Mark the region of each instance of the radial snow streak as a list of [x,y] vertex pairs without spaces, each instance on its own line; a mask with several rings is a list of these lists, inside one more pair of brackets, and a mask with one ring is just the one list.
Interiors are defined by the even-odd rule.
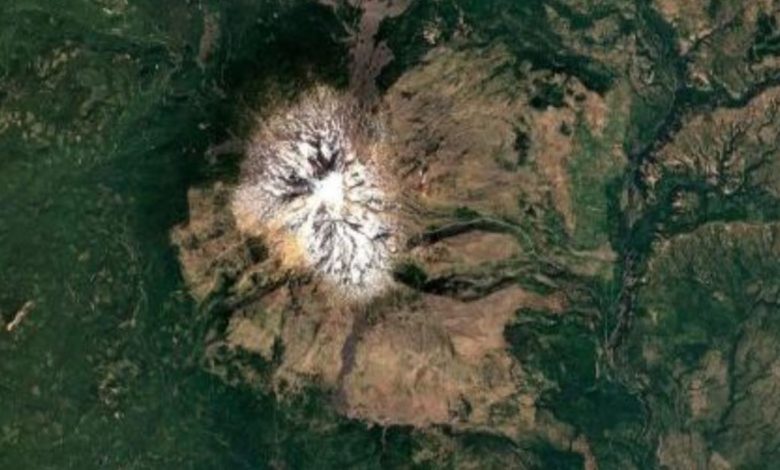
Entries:
[[[251,143],[242,170],[242,179],[232,204],[240,226],[264,233],[272,246],[275,242],[289,247],[278,254],[283,257],[300,257],[305,265],[342,290],[348,297],[367,297],[377,293],[389,284],[390,255],[395,250],[391,206],[376,167],[376,131],[359,117],[359,113],[349,100],[325,88],[317,88],[283,113],[260,126]],[[289,250],[290,241],[282,243],[272,238],[291,238],[295,249]]]

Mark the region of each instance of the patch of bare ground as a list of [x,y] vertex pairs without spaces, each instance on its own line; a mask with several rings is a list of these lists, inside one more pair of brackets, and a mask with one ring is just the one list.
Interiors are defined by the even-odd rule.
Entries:
[[653,3],[656,9],[667,22],[678,27],[681,31],[681,41],[689,41],[705,34],[712,29],[712,20],[707,10],[708,0],[697,0],[682,2],[675,0],[654,0]]
[[[587,26],[575,25],[570,16],[566,16],[552,4],[545,4],[545,13],[550,27],[559,36],[566,48],[577,54],[591,58],[614,70],[618,70],[622,68],[629,62],[632,55],[636,53],[636,36],[626,31],[623,25],[626,18],[635,16],[635,5],[630,2],[593,1],[569,1],[566,6],[578,16],[587,19]],[[597,10],[601,10],[600,14],[594,14]]]
[[[719,108],[711,112],[695,115],[683,123],[683,127],[673,140],[659,152],[657,163],[648,163],[644,169],[645,179],[652,188],[658,179],[662,168],[697,179],[702,179],[712,188],[726,195],[758,186],[780,195],[780,160],[778,150],[780,142],[780,86],[765,91],[740,108]],[[690,205],[681,200],[678,209],[683,210]]]
[[773,0],[761,0],[750,2],[720,2],[719,8],[709,8],[712,0],[695,0],[682,2],[674,0],[653,0],[654,6],[666,21],[676,27],[680,32],[680,43],[684,52],[690,48],[694,43],[711,36],[721,30],[739,23],[744,27],[754,23],[760,12],[771,13],[775,8]]
[[479,210],[510,215],[517,210],[516,196],[521,187],[535,186],[535,175],[525,171],[509,171],[504,161],[512,164],[518,159],[514,156],[515,122],[523,106],[521,91],[507,85],[506,79],[512,62],[507,52],[502,49],[457,52],[446,48],[436,48],[429,54],[424,65],[411,71],[400,78],[385,97],[390,133],[395,140],[392,145],[397,156],[395,161],[406,188],[426,205],[467,206]]
[[202,68],[206,66],[210,60],[219,43],[221,35],[220,20],[220,14],[213,12],[204,13],[203,30],[199,43],[197,59],[198,65]]
[[575,124],[575,115],[571,110],[551,108],[537,114],[532,127],[532,151],[536,157],[536,162],[539,169],[551,186],[553,202],[564,218],[565,224],[570,233],[574,230],[576,221],[572,206],[569,176],[567,169],[567,163],[573,149],[573,139],[562,134],[561,129],[566,125],[570,130]]
[[777,55],[769,54],[759,56],[752,53],[759,27],[759,18],[775,16],[775,21],[780,13],[774,1],[766,0],[747,2],[718,2],[704,1],[677,2],[673,0],[655,0],[655,7],[662,17],[678,31],[678,48],[688,62],[688,78],[697,88],[708,91],[723,89],[733,97],[738,97],[749,91],[755,84],[773,77],[778,64]]
[[463,267],[472,267],[484,264],[493,265],[504,262],[518,256],[521,252],[521,247],[514,236],[507,234],[478,231],[473,231],[450,237],[429,245],[422,245],[413,249],[410,254],[424,264],[428,274],[435,277]]
[[230,197],[229,190],[219,182],[215,187],[207,189],[191,189],[188,195],[190,214],[189,221],[185,224],[175,228],[172,234],[172,242],[179,247],[179,259],[182,266],[182,272],[193,296],[199,300],[204,300],[208,294],[218,290],[221,279],[225,276],[234,275],[244,268],[248,250],[239,232],[235,230],[235,224],[231,215],[225,211],[226,204]]
[[[535,421],[535,395],[532,381],[509,356],[503,335],[504,326],[521,306],[560,311],[563,306],[558,298],[544,298],[517,288],[509,288],[474,302],[462,302],[442,297],[424,296],[418,301],[383,315],[384,320],[366,332],[357,349],[354,368],[344,383],[350,415],[386,424],[408,424],[418,426],[434,424],[467,424],[471,426],[497,425],[526,431],[533,429]],[[501,406],[512,408],[511,418],[504,420],[496,413]]]
[[[430,52],[423,65],[402,76],[387,93],[385,101],[396,164],[408,194],[415,195],[424,206],[440,208],[466,206],[476,210],[516,220],[521,217],[518,199],[541,204],[550,197],[556,210],[563,215],[567,229],[573,230],[576,223],[572,202],[569,163],[576,145],[572,131],[579,115],[597,138],[602,134],[610,114],[605,98],[588,90],[575,79],[527,70],[501,46],[482,50],[454,50],[440,46]],[[561,105],[536,109],[528,104],[542,82],[559,86],[564,92]],[[518,141],[528,138],[528,148],[518,148]]]
[[576,261],[567,263],[573,273],[583,276],[590,276],[588,277],[600,276],[609,278],[612,274],[612,267],[619,257],[608,243],[592,250],[582,251],[572,251],[571,255]]
[[[347,0],[346,4],[361,11],[359,21],[355,25],[349,24],[344,25],[349,34],[350,56],[350,82],[353,93],[367,104],[371,106],[378,95],[376,87],[376,79],[384,67],[394,59],[392,52],[384,41],[377,41],[376,37],[382,22],[386,19],[396,17],[404,12],[410,6],[411,0]],[[319,0],[320,3],[337,10],[343,6],[338,0]]]
[[671,433],[663,437],[657,449],[657,453],[658,462],[666,468],[675,469],[703,469],[708,468],[707,461],[707,444],[703,437],[698,433],[678,433]]

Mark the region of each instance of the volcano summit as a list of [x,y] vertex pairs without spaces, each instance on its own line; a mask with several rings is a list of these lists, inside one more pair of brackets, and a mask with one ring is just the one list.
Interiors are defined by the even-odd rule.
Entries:
[[380,292],[389,283],[390,255],[395,249],[393,222],[389,212],[392,204],[383,188],[377,161],[381,139],[378,127],[360,117],[359,109],[349,99],[321,86],[304,95],[297,103],[260,125],[252,137],[242,169],[242,179],[233,199],[233,209],[240,228],[246,233],[263,235],[272,249],[286,266],[311,270],[323,280],[335,286],[348,298],[365,298]]

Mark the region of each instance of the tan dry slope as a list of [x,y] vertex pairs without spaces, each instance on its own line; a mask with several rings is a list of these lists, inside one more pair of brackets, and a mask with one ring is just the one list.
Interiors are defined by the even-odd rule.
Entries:
[[[385,123],[391,147],[386,166],[400,182],[398,191],[402,195],[399,216],[411,239],[433,226],[458,223],[453,214],[459,206],[474,209],[496,224],[491,228],[472,228],[423,243],[402,245],[395,259],[413,262],[434,277],[450,276],[484,283],[464,297],[455,292],[419,292],[399,284],[378,298],[356,305],[339,301],[327,287],[312,281],[311,274],[291,267],[266,249],[273,245],[261,235],[241,234],[228,206],[235,188],[225,184],[190,190],[190,220],[173,231],[185,275],[195,297],[203,302],[218,291],[231,317],[225,327],[210,333],[206,367],[234,382],[236,378],[226,370],[238,368],[244,383],[285,395],[313,385],[333,394],[335,406],[345,415],[381,425],[409,425],[424,429],[439,425],[504,435],[519,442],[544,439],[560,449],[581,453],[590,469],[595,466],[587,441],[536,403],[547,379],[533,371],[529,371],[510,354],[503,331],[523,307],[560,316],[566,312],[568,300],[562,289],[540,295],[520,287],[511,268],[526,256],[510,221],[524,218],[517,201],[522,197],[541,205],[552,198],[553,204],[563,204],[565,180],[556,183],[546,169],[545,148],[534,150],[532,165],[517,165],[514,143],[519,127],[531,133],[544,114],[526,107],[533,77],[509,89],[499,71],[512,59],[499,47],[480,54],[437,49],[422,68],[409,72],[383,98],[377,119]],[[274,363],[269,383],[251,365],[221,361],[224,350],[254,353]],[[600,97],[588,95],[583,102],[589,106]],[[429,85],[433,76],[438,77],[436,88]]]

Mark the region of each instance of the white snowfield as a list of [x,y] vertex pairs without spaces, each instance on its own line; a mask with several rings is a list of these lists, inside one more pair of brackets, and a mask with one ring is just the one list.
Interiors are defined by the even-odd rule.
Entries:
[[[390,271],[391,253],[395,251],[391,208],[377,172],[372,170],[373,155],[358,155],[353,137],[363,132],[354,108],[336,93],[324,88],[317,88],[282,115],[268,121],[261,126],[249,148],[242,170],[242,179],[233,201],[235,212],[249,218],[251,225],[279,228],[294,238],[307,266],[340,289],[345,296],[352,298],[365,298],[381,292],[391,281]],[[370,153],[374,147],[370,145],[359,145],[362,151]]]

